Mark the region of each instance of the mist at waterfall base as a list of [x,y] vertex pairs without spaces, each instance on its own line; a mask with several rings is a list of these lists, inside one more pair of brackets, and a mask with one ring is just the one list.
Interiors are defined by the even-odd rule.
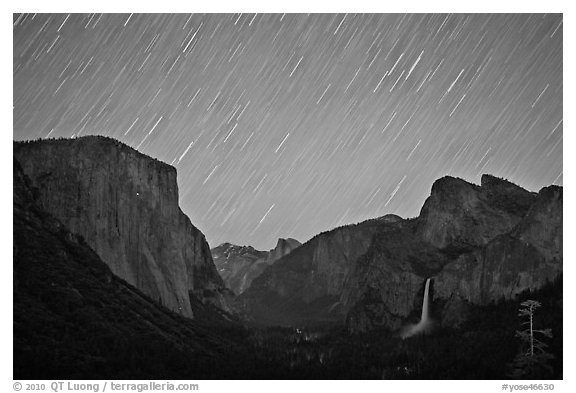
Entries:
[[432,329],[433,323],[430,317],[429,306],[430,308],[429,295],[429,290],[431,278],[427,278],[425,285],[422,307],[421,320],[416,324],[410,324],[402,328],[399,335],[403,339],[408,338],[416,335],[429,333]]

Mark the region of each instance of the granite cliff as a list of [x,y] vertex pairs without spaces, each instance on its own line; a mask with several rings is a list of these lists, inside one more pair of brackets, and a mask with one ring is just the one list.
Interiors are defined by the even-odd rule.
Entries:
[[[249,367],[252,351],[244,347],[246,333],[240,325],[224,319],[213,321],[186,318],[159,305],[151,298],[113,273],[81,236],[72,233],[57,219],[42,209],[38,202],[39,193],[24,174],[18,162],[14,159],[13,188],[13,308],[14,379],[134,379],[245,378],[252,371]],[[233,368],[230,358],[235,359]]]
[[538,289],[562,273],[562,187],[553,186],[544,188],[538,193],[530,192],[505,180],[483,174],[480,185],[475,185],[460,179],[447,176],[436,181],[418,217],[406,220],[390,215],[337,229],[318,235],[289,255],[282,258],[264,271],[241,297],[247,315],[260,323],[290,325],[326,323],[346,324],[351,331],[365,331],[378,328],[397,329],[420,312],[425,279],[433,276],[433,293],[439,312],[434,316],[446,325],[458,325],[465,318],[468,304],[480,305],[503,299],[509,299],[526,289]]
[[372,220],[353,226],[345,226],[318,235],[268,267],[264,271],[238,299],[243,306],[245,315],[250,319],[260,323],[269,324],[287,325],[331,323],[342,319],[342,312],[339,302],[346,278],[353,266],[353,262],[366,252],[371,243],[372,236],[382,222],[378,220]]
[[175,168],[145,155],[111,138],[88,136],[75,139],[45,140],[30,142],[14,142],[14,155],[38,192],[38,205],[62,222],[71,232],[82,236],[88,244],[110,268],[112,272],[168,308],[189,317],[194,315],[193,304],[211,304],[227,310],[227,293],[213,263],[209,247],[202,232],[195,227],[179,207],[177,177]]
[[450,311],[455,303],[460,311],[465,304],[487,304],[493,301],[512,298],[526,289],[535,290],[554,280],[562,273],[563,248],[562,231],[562,188],[557,186],[548,186],[540,191],[525,215],[511,231],[496,236],[486,244],[460,256],[448,264],[435,277],[436,297],[448,301],[443,311],[442,319],[445,324],[457,324],[462,321]]
[[240,294],[248,288],[254,279],[260,275],[264,269],[302,244],[296,240],[291,238],[285,239],[279,238],[275,248],[268,251],[259,251],[250,246],[239,246],[228,243],[224,243],[216,247],[211,250],[212,256],[217,269],[225,283],[227,288],[231,289],[236,294]]
[[537,289],[559,276],[562,270],[562,188],[554,186],[542,189],[538,194],[527,191],[505,180],[483,174],[480,186],[452,177],[441,178],[433,184],[430,197],[426,200],[419,216],[392,230],[381,229],[374,237],[370,250],[356,264],[355,273],[350,276],[350,285],[343,294],[349,305],[347,324],[352,331],[362,331],[382,327],[397,330],[417,309],[416,316],[421,308],[424,283],[427,277],[433,277],[434,298],[439,309],[435,318],[445,325],[456,326],[463,322],[470,304],[483,305],[504,299],[510,299],[527,289]]
[[418,226],[417,235],[432,245],[441,248],[465,249],[485,244],[497,235],[508,232],[519,222],[535,199],[535,195],[507,181],[488,175],[482,175],[480,187],[458,178],[448,177],[441,178],[433,184],[430,197],[425,201],[418,219]]

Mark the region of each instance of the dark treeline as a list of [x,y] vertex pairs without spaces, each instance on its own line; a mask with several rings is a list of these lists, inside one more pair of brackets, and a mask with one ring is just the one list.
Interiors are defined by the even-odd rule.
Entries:
[[495,304],[471,309],[468,320],[458,329],[452,329],[437,327],[431,335],[417,336],[404,340],[387,331],[351,335],[340,329],[320,331],[280,328],[272,328],[254,331],[251,335],[251,343],[255,346],[264,378],[299,379],[510,379],[512,360],[521,349],[521,342],[515,335],[522,321],[517,316],[521,301],[534,298],[543,304],[535,314],[535,328],[551,328],[554,336],[548,340],[549,352],[555,356],[551,364],[553,372],[541,372],[533,377],[540,379],[562,379],[562,278],[532,293],[526,291],[512,301],[501,301]]
[[[43,335],[56,336],[64,334],[63,340],[47,340],[26,351],[15,352],[15,378],[49,378],[53,377],[139,379],[157,378],[184,379],[206,378],[231,379],[509,379],[510,365],[522,345],[515,335],[515,331],[521,327],[517,313],[520,302],[526,299],[536,299],[543,304],[534,318],[537,327],[552,328],[553,338],[549,340],[549,352],[554,355],[553,372],[537,376],[543,379],[562,379],[562,284],[560,280],[534,293],[524,293],[515,300],[472,309],[468,320],[458,329],[437,328],[432,334],[403,340],[386,331],[350,335],[342,328],[319,330],[288,328],[256,328],[248,329],[235,325],[226,326],[191,324],[176,316],[181,322],[182,335],[197,342],[182,346],[134,326],[132,336],[113,331],[115,326],[100,318],[92,320],[88,309],[83,317],[82,326],[72,326],[64,332],[44,332]],[[26,326],[30,329],[40,328],[31,324]],[[127,320],[128,316],[116,315]],[[212,349],[205,346],[214,343]]]

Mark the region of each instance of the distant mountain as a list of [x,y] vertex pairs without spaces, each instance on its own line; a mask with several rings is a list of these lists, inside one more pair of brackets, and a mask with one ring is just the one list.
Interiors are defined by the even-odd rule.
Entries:
[[224,243],[216,247],[211,250],[213,259],[219,273],[226,284],[234,293],[240,294],[249,287],[253,280],[261,274],[265,268],[284,256],[288,254],[301,245],[297,240],[289,238],[285,239],[279,238],[275,248],[268,251],[259,251],[250,246],[239,246],[228,243]]
[[22,171],[19,164],[15,159],[13,181],[13,254],[13,334],[14,358],[13,378],[18,379],[172,379],[245,378],[251,371],[248,365],[253,362],[250,351],[244,347],[247,333],[240,325],[229,321],[206,309],[203,313],[213,315],[212,321],[204,318],[193,321],[158,305],[155,301],[127,282],[117,277],[91,248],[83,237],[73,234],[57,219],[42,209],[38,202],[40,195]]
[[73,233],[80,235],[110,268],[114,273],[161,304],[188,317],[193,317],[195,305],[209,303],[228,311],[228,293],[214,265],[208,244],[203,233],[194,226],[178,205],[178,191],[176,168],[149,157],[113,139],[99,136],[87,136],[74,139],[42,140],[31,142],[14,142],[13,152],[37,192],[39,206],[59,220]]
[[436,180],[418,218],[406,220],[390,215],[335,229],[318,235],[265,270],[240,297],[245,313],[254,321],[262,324],[295,326],[331,324],[346,324],[350,331],[365,331],[378,328],[397,329],[421,309],[424,283],[427,277],[433,277],[434,306],[441,309],[434,315],[445,325],[457,325],[465,319],[468,305],[481,305],[501,299],[510,299],[524,290],[539,288],[562,274],[562,187],[555,186],[545,187],[538,193],[529,192],[505,180],[484,174],[480,186],[449,176]]

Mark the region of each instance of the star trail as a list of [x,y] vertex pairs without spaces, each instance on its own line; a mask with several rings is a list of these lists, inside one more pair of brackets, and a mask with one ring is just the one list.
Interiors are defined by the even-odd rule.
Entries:
[[181,208],[204,234],[212,247],[225,241],[265,249],[273,248],[278,237],[292,237],[304,242],[321,231],[394,212],[404,218],[417,216],[434,180],[447,174],[478,183],[483,172],[503,177],[535,192],[547,184],[562,184],[563,101],[563,36],[562,15],[548,14],[193,14],[15,14],[13,18],[13,136],[15,140],[68,137],[96,134],[110,136],[177,168]]

